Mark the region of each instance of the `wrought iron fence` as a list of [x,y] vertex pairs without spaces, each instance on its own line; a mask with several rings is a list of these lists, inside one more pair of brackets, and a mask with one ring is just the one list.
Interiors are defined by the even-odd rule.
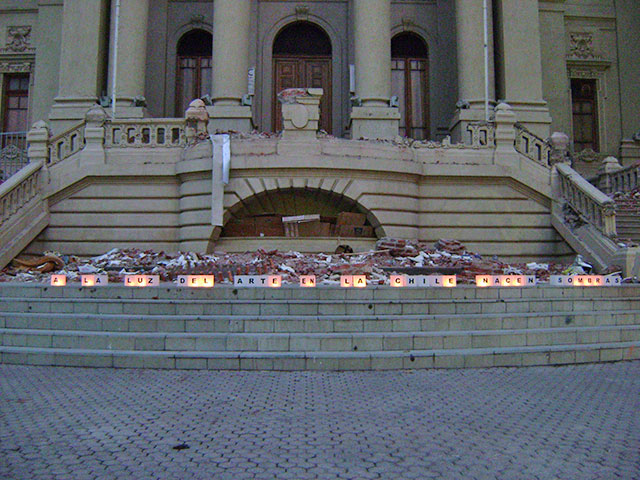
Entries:
[[0,183],[5,181],[21,169],[28,164],[26,132],[8,132],[6,133],[0,133]]

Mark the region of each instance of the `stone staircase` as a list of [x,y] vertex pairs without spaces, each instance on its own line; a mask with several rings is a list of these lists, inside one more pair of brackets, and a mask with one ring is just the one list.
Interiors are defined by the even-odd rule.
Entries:
[[394,289],[390,287],[371,287],[364,289],[316,288],[240,289],[224,286],[208,290],[181,289],[170,285],[151,289],[135,289],[116,286],[89,288],[7,284],[0,286],[0,354],[2,363],[129,368],[307,370],[363,370],[543,365],[640,359],[640,286],[589,288],[545,287],[505,289],[460,286],[453,289]]
[[640,243],[640,212],[637,206],[628,205],[627,203],[616,202],[616,226],[618,238],[626,240],[631,240],[636,243]]

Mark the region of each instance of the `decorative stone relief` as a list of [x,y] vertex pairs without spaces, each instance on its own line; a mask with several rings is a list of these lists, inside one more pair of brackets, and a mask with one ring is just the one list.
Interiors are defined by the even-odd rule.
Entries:
[[7,29],[7,39],[5,48],[1,49],[3,53],[18,53],[33,52],[36,50],[31,45],[31,34],[32,26],[9,26]]
[[588,163],[594,162],[600,159],[601,155],[596,152],[593,149],[587,148],[577,153],[572,157],[576,160]]
[[205,24],[205,16],[200,14],[196,14],[191,17],[191,18],[189,23],[196,26]]
[[0,73],[30,73],[32,70],[32,62],[0,62]]
[[309,7],[301,5],[299,5],[295,7],[295,13],[297,18],[300,19],[308,19],[309,13]]
[[404,30],[405,30],[409,29],[415,25],[415,23],[412,18],[408,17],[403,17],[401,21],[403,29]]
[[570,42],[569,49],[570,47],[569,57],[579,59],[599,59],[600,57],[595,54],[593,43],[593,34],[582,32],[574,32],[570,34]]

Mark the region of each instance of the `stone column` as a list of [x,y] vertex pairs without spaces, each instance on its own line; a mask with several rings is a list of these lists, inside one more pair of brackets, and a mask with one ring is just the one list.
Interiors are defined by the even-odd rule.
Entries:
[[[457,52],[458,82],[458,106],[452,122],[451,128],[454,139],[459,140],[465,136],[466,127],[468,123],[486,120],[485,109],[485,72],[484,31],[484,0],[456,0],[456,30]],[[495,103],[495,85],[493,41],[492,0],[487,0],[487,30],[488,56],[489,60],[488,73],[490,115],[492,116]]]
[[[145,116],[144,108],[145,77],[147,46],[147,33],[149,0],[120,0],[120,10],[118,30],[118,43],[116,79],[116,118],[141,118]],[[109,70],[109,97],[113,91],[113,59],[115,34],[116,2],[112,1]]]
[[499,24],[497,29],[499,52],[499,73],[498,84],[501,90],[500,95],[513,109],[518,121],[538,136],[545,138],[549,136],[551,119],[547,105],[543,98],[540,31],[538,0],[496,0]]
[[49,115],[52,131],[57,134],[84,120],[85,114],[97,101],[102,85],[106,53],[106,30],[107,8],[105,0],[65,0],[63,8],[63,17],[58,92]]
[[210,110],[211,121],[210,128],[223,130],[250,131],[252,124],[251,119],[252,115],[251,107],[243,104],[243,98],[248,92],[249,43],[251,14],[251,0],[214,0],[213,25],[213,83],[212,88],[213,106]]
[[352,138],[392,138],[398,135],[399,121],[400,117],[398,108],[389,106],[391,87],[391,39],[390,0],[354,0],[355,65],[356,75],[356,94],[361,104],[353,107],[351,115]]

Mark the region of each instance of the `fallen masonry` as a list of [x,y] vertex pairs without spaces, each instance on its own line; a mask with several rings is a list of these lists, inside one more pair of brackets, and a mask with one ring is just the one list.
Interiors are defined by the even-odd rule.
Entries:
[[[317,284],[339,286],[347,276],[365,276],[367,285],[387,285],[391,275],[421,276],[428,275],[455,275],[457,284],[476,284],[476,276],[485,275],[493,276],[516,275],[536,278],[537,282],[547,283],[552,275],[581,275],[591,273],[588,265],[581,262],[579,258],[571,265],[539,263],[507,264],[494,257],[489,259],[468,251],[459,241],[442,239],[432,246],[419,242],[400,239],[383,238],[378,241],[375,249],[368,252],[326,254],[328,253],[304,254],[293,251],[288,252],[259,250],[254,252],[198,254],[193,252],[169,253],[135,249],[115,249],[97,257],[83,258],[48,252],[39,259],[25,259],[17,260],[0,272],[0,282],[25,282],[50,283],[52,273],[71,283],[82,281],[84,286],[92,286],[91,282],[107,283],[140,282],[141,275],[152,276],[159,282],[173,282],[179,285],[179,278],[186,276],[209,276],[215,284],[237,284],[238,278],[253,276],[277,276],[283,284],[300,284],[301,277],[313,278]],[[614,270],[600,273],[615,274]]]

